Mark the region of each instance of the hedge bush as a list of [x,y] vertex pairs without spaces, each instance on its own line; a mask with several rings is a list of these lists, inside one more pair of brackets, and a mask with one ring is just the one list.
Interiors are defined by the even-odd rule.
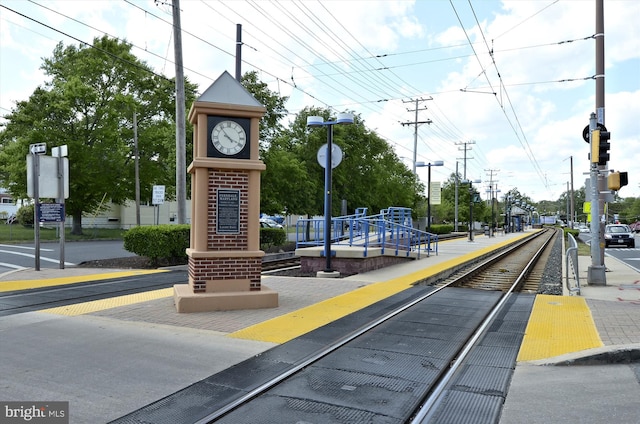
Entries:
[[565,238],[567,238],[567,234],[573,234],[571,235],[575,237],[573,238],[578,238],[580,232],[576,229],[572,229],[568,227],[564,227],[563,230]]
[[260,229],[260,246],[266,248],[274,246],[279,246],[285,244],[287,240],[286,233],[283,229],[277,228],[271,228],[265,227]]
[[124,247],[127,251],[150,258],[153,264],[157,265],[160,259],[172,262],[176,262],[183,261],[187,258],[186,251],[190,244],[190,225],[158,225],[156,226],[143,226],[131,228],[124,235]]
[[[160,260],[176,263],[187,259],[186,250],[190,245],[190,225],[159,225],[155,226],[146,226],[134,227],[124,233],[124,249],[137,255],[147,257],[151,260],[154,266],[157,266]],[[260,228],[260,246],[265,248],[284,245],[287,240],[286,233],[283,229],[273,228]]]
[[454,226],[450,224],[432,224],[430,228],[430,232],[433,234],[438,234],[438,235],[451,233],[454,229]]
[[24,205],[24,206],[20,207],[16,213],[16,218],[18,223],[26,227],[31,227],[34,223],[34,204]]

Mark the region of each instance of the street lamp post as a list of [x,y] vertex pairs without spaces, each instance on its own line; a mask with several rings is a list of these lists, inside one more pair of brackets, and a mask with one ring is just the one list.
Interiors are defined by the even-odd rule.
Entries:
[[509,191],[505,197],[505,206],[506,210],[505,217],[505,232],[507,233],[511,233],[511,213],[513,197],[510,191]]
[[464,183],[468,183],[469,185],[469,198],[470,196],[469,203],[469,241],[472,242],[474,241],[473,232],[473,186],[472,188],[473,183],[481,183],[481,179],[477,179],[472,181],[470,180],[466,180],[462,182]]
[[325,169],[325,184],[324,207],[325,222],[324,225],[324,253],[326,257],[326,265],[324,273],[328,276],[337,274],[332,270],[331,261],[331,212],[332,198],[331,194],[332,186],[332,168],[338,165],[332,157],[333,144],[333,125],[338,124],[344,125],[349,124],[353,124],[354,120],[352,113],[339,113],[335,121],[324,121],[323,117],[319,116],[307,116],[307,127],[316,127],[327,126],[327,143]]
[[431,220],[431,166],[444,166],[444,161],[437,161],[426,163],[422,161],[416,163],[416,167],[428,167],[428,171],[427,192],[428,193],[427,200],[427,232],[430,232]]

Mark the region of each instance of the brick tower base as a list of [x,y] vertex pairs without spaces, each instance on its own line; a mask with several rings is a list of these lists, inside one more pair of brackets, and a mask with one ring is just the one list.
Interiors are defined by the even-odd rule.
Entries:
[[187,249],[188,263],[189,283],[174,285],[174,301],[178,313],[248,309],[273,308],[278,306],[278,293],[262,285],[260,280],[261,270],[262,251],[251,251],[233,252],[234,256],[229,256],[232,252],[199,252],[192,249]]
[[273,308],[278,306],[278,293],[263,285],[260,291],[250,291],[246,284],[247,291],[238,291],[238,285],[236,281],[232,290],[235,291],[207,293],[194,293],[188,284],[180,284],[174,285],[174,300],[177,312],[182,313],[231,310],[252,309]]

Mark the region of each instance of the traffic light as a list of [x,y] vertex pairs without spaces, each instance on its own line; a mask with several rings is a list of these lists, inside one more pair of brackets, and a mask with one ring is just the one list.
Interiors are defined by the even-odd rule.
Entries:
[[610,132],[597,129],[592,131],[591,136],[591,159],[590,157],[592,163],[598,163],[598,165],[604,165],[608,162],[610,157],[609,153],[610,145]]
[[597,163],[598,159],[599,152],[600,132],[599,130],[593,130],[591,134],[590,145],[591,151],[590,155],[590,159],[591,163]]
[[607,185],[609,189],[617,191],[622,187],[628,184],[628,172],[612,172],[607,178]]
[[598,162],[599,165],[605,165],[609,160],[610,156],[609,152],[610,146],[610,132],[606,131],[600,131],[599,151]]

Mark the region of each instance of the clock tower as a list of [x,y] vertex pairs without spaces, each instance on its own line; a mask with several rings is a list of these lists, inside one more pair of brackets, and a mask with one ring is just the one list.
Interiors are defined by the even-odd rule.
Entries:
[[259,158],[259,122],[266,110],[241,84],[225,71],[192,105],[188,118],[194,127],[193,160],[188,169],[191,176],[191,217],[190,246],[187,250],[189,283],[174,285],[174,299],[177,312],[195,312],[223,310],[269,308],[278,306],[278,294],[261,284],[261,269],[264,252],[260,250],[260,174],[267,168]]

